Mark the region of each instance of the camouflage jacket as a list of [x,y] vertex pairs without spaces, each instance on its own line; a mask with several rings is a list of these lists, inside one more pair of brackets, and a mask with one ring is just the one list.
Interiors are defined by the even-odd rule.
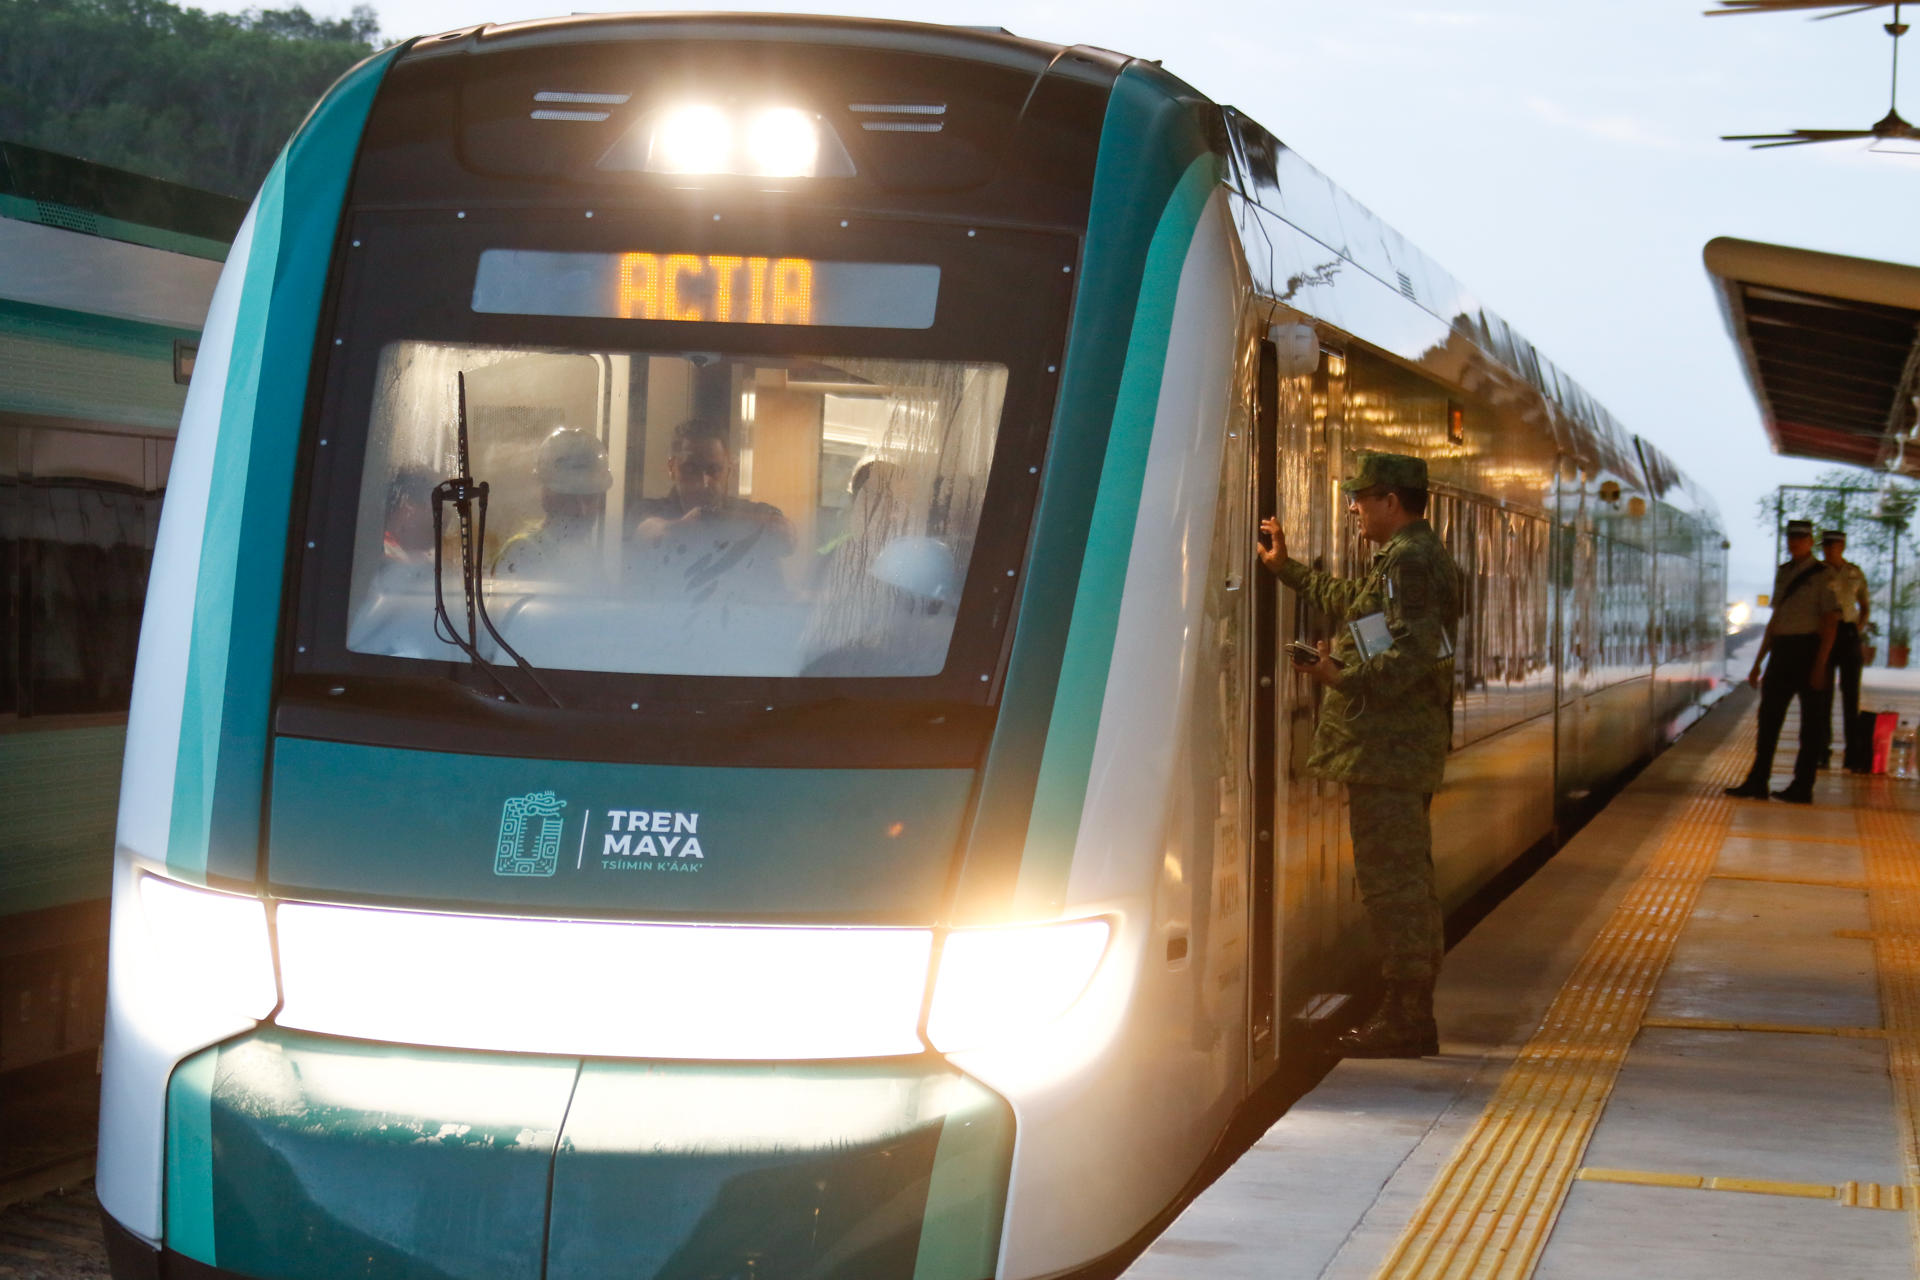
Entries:
[[[1356,580],[1341,579],[1289,559],[1278,570],[1279,579],[1338,622],[1332,652],[1342,671],[1326,689],[1307,766],[1311,773],[1333,779],[1430,791],[1438,789],[1450,740],[1453,685],[1452,643],[1460,613],[1460,579],[1455,564],[1427,520],[1411,522],[1376,551],[1368,574]],[[1364,660],[1346,624],[1375,613],[1383,614],[1392,645]]]

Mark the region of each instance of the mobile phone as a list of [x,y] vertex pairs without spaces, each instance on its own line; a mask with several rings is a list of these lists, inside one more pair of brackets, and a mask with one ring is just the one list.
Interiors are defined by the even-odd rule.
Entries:
[[1321,656],[1316,646],[1297,640],[1289,643],[1287,647],[1288,655],[1293,662],[1300,665],[1317,665]]

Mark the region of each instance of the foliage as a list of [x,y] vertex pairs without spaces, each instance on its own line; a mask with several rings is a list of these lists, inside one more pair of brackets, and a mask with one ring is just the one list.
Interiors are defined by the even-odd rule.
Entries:
[[161,0],[0,0],[0,138],[249,199],[287,139],[320,95],[341,73],[372,52],[379,37],[377,14],[363,4],[346,19],[320,20],[299,7],[214,15]]
[[[1920,505],[1920,483],[1861,468],[1834,468],[1819,473],[1808,487],[1761,496],[1756,505],[1756,522],[1765,528],[1784,528],[1785,520],[1810,519],[1817,531],[1842,526],[1848,533],[1846,556],[1865,571],[1873,599],[1873,617],[1886,625],[1890,643],[1905,646],[1920,593],[1920,539],[1916,539],[1916,507]],[[1898,547],[1899,601],[1890,614],[1887,609],[1896,542]]]

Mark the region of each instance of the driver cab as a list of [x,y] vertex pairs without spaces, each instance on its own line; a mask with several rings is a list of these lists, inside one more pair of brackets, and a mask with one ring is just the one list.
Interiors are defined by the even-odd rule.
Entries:
[[[462,474],[458,384],[465,379],[466,473],[488,487],[483,516],[465,531],[483,605],[509,646],[536,668],[701,676],[908,676],[938,674],[945,662],[960,590],[975,541],[1007,380],[1002,366],[928,360],[508,349],[400,340],[381,351],[362,475],[348,609],[347,648],[366,655],[461,660],[443,632],[463,619],[462,530],[451,503],[441,502],[435,535],[420,528],[437,484]],[[500,648],[483,631],[476,644],[491,662]],[[436,628],[435,575],[436,562],[444,617]]]

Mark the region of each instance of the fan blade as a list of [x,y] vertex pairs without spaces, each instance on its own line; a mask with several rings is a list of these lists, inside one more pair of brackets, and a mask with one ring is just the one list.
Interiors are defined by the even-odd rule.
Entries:
[[1819,130],[1799,129],[1794,131],[1754,135],[1722,135],[1722,140],[1737,141],[1759,141],[1775,143],[1810,142],[1832,141],[1876,136],[1872,130]]
[[1895,0],[1720,0],[1721,8],[1706,11],[1706,16],[1722,16],[1763,13],[1803,11],[1826,9],[1834,12],[1817,15],[1821,19],[1891,7]]
[[1788,140],[1776,141],[1756,142],[1751,149],[1765,149],[1775,147],[1826,143],[1838,141],[1870,138],[1876,136],[1868,131],[1808,131],[1806,135]]

